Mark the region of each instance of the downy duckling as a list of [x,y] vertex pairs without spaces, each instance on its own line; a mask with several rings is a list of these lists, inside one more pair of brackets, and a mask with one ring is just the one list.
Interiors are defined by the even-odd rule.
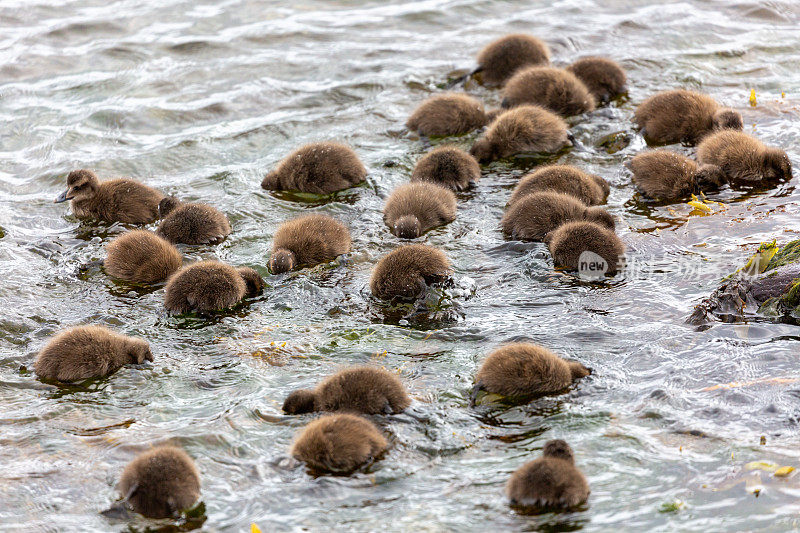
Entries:
[[707,164],[719,166],[730,181],[743,180],[747,181],[770,180],[787,180],[792,178],[792,170],[791,163],[786,152],[778,148],[767,146],[755,138],[742,132],[727,130],[712,134],[705,138],[699,146],[697,152],[698,161],[702,164]]
[[610,187],[607,181],[599,176],[587,173],[575,167],[568,165],[546,165],[521,178],[514,190],[509,201],[509,206],[515,203],[526,195],[537,192],[559,192],[571,195],[587,205],[597,205],[605,203],[610,191]]
[[429,284],[441,282],[449,278],[452,273],[450,263],[444,253],[437,249],[430,246],[419,244],[412,244],[399,247],[380,259],[373,271],[370,282],[371,291],[374,296],[381,299],[389,300],[395,297],[410,299],[416,298],[424,294]]
[[324,416],[308,424],[297,436],[291,448],[291,453],[294,458],[304,462],[314,470],[339,474],[349,474],[358,469],[371,463],[382,455],[388,446],[387,441],[374,424],[363,418],[350,414],[335,414]]
[[584,220],[597,223],[614,231],[615,225],[612,217],[606,210],[599,207],[588,207],[571,195],[553,192],[541,192],[527,195],[509,207],[501,220],[502,231],[507,238],[525,241],[543,241],[546,235],[564,223],[577,220]]
[[621,95],[627,93],[627,80],[626,73],[618,63],[605,57],[586,57],[577,60],[565,68],[581,80],[593,95],[597,103],[606,103]]
[[179,243],[193,245],[212,243],[223,239],[231,233],[231,226],[226,216],[216,208],[204,203],[180,203],[175,197],[166,197],[159,203],[159,215],[163,219],[155,233],[173,244]]
[[291,393],[286,399],[282,410],[288,414],[298,414],[316,411],[347,411],[365,414],[385,414],[400,413],[410,405],[410,399],[403,385],[396,375],[381,368],[362,366],[343,370],[327,378],[313,390],[298,390]]
[[60,332],[51,338],[47,344],[39,353],[34,363],[34,370],[39,378],[64,382],[71,382],[110,375],[126,364],[141,364],[154,359],[147,341],[117,333],[105,327],[89,325],[73,327]]
[[527,104],[539,105],[561,116],[570,116],[589,112],[595,110],[595,99],[583,82],[572,73],[566,70],[547,66],[537,66],[520,70],[506,83],[503,93],[502,108],[512,108]]
[[580,221],[582,222],[569,222],[559,227],[548,235],[546,241],[554,262],[555,267],[571,271],[581,271],[581,255],[585,252],[591,252],[604,260],[606,269],[604,273],[614,275],[623,264],[622,257],[625,251],[625,246],[616,234],[611,230],[592,222]]
[[321,214],[310,214],[285,222],[279,227],[274,236],[272,252],[269,261],[269,269],[274,275],[289,271],[299,267],[315,265],[332,261],[337,257],[350,251],[351,245],[351,239],[349,231],[343,224],[331,217]]
[[286,190],[322,194],[328,194],[355,186],[366,179],[367,171],[355,152],[348,146],[333,142],[319,142],[305,145],[298,149],[282,160],[277,169],[266,175],[262,182],[262,188],[269,190]]
[[494,41],[483,48],[477,57],[478,67],[474,73],[481,72],[483,84],[491,86],[501,85],[519,69],[526,66],[545,65],[549,63],[550,52],[548,46],[542,41],[532,36],[524,34],[510,34]]
[[151,284],[162,282],[181,267],[182,257],[177,248],[166,240],[152,232],[145,230],[134,230],[125,233],[111,241],[106,247],[107,254],[103,264],[106,273],[111,277],[133,283]]
[[703,137],[713,131],[727,129],[740,130],[744,127],[741,115],[732,109],[722,107],[712,98],[704,94],[686,90],[670,90],[653,95],[640,104],[635,112],[635,121],[642,130],[642,134],[650,141],[661,144],[683,142],[695,144]]
[[165,297],[165,306],[168,312],[179,314],[191,312],[207,312],[225,309],[235,306],[245,297],[253,297],[263,292],[264,282],[260,275],[253,268],[243,267],[235,268],[227,264],[216,261],[207,260],[198,262],[183,268],[170,277],[166,286]]
[[429,152],[418,161],[412,173],[411,181],[425,181],[432,182],[457,191],[461,191],[466,189],[480,178],[481,174],[480,167],[475,159],[469,154],[454,146],[440,146]]
[[425,136],[448,136],[465,134],[484,126],[488,121],[483,105],[480,101],[465,94],[447,93],[448,94],[437,95],[427,99],[413,112],[406,124],[407,128]]
[[532,105],[524,105],[507,111],[499,116],[490,126],[482,138],[475,142],[469,152],[482,164],[487,163],[517,154],[543,152],[554,153],[569,144],[567,124],[558,116],[541,107]]
[[541,508],[570,508],[584,503],[588,498],[590,491],[587,480],[574,463],[574,456],[571,448],[563,439],[549,440],[545,445],[541,457],[525,464],[513,473],[505,488],[512,507],[540,509]]
[[71,171],[67,178],[67,190],[55,199],[55,204],[70,200],[73,214],[79,218],[89,218],[111,223],[118,222],[133,224],[145,224],[154,222],[158,217],[158,204],[165,197],[161,192],[131,179],[114,179],[101,182],[93,171],[85,169]]
[[395,236],[406,239],[415,239],[432,228],[452,222],[456,216],[456,197],[451,190],[433,183],[421,181],[401,185],[394,190],[387,200],[383,210],[385,222]]
[[655,150],[637,154],[626,166],[632,171],[634,184],[648,197],[665,200],[679,199],[701,191],[716,189],[725,184],[727,180],[721,168],[715,165],[704,165],[698,166],[695,162],[680,154],[667,150]]

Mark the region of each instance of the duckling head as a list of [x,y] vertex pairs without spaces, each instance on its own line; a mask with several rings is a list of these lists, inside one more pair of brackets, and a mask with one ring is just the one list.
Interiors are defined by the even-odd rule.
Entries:
[[177,207],[180,205],[179,200],[173,196],[167,196],[161,200],[158,206],[159,215],[160,219],[165,217]]
[[70,172],[67,178],[67,190],[56,198],[55,203],[59,203],[70,200],[80,201],[93,197],[100,185],[97,175],[90,170],[85,169],[81,169]]
[[406,215],[401,217],[396,221],[392,232],[397,236],[404,239],[414,239],[420,236],[421,232],[420,220],[414,215]]
[[141,339],[133,339],[130,344],[127,351],[130,358],[131,363],[136,364],[142,364],[146,361],[154,362],[154,359],[148,343]]
[[713,116],[713,125],[715,130],[721,130],[726,129],[739,130],[739,131],[743,129],[743,120],[741,114],[734,110],[729,108],[723,108],[715,112]]
[[613,218],[609,212],[600,207],[595,206],[587,208],[584,214],[584,219],[587,221],[596,223],[611,230],[615,230],[615,223]]
[[238,267],[237,271],[244,281],[246,285],[246,297],[253,297],[261,294],[265,285],[263,280],[259,273],[250,267]]
[[587,376],[591,374],[591,370],[582,364],[578,362],[574,361],[568,361],[568,365],[570,369],[571,375],[573,380],[579,379]]
[[284,402],[282,409],[286,414],[300,414],[314,412],[316,409],[315,405],[316,401],[316,393],[312,390],[302,389],[291,392]]
[[699,190],[704,191],[702,190],[716,189],[727,183],[727,177],[720,166],[709,164],[700,165],[695,173],[695,182]]
[[543,449],[542,454],[545,457],[552,457],[562,459],[574,464],[574,457],[572,449],[567,442],[561,439],[555,439],[546,442]]
[[765,179],[790,179],[792,176],[792,170],[791,163],[787,154],[779,148],[770,147],[765,150],[763,158],[763,171]]
[[499,154],[497,146],[488,139],[484,138],[479,140],[474,143],[470,150],[470,154],[477,159],[479,163],[483,164],[491,162],[498,158]]
[[296,258],[293,252],[287,249],[282,248],[274,251],[272,254],[269,261],[269,269],[274,274],[279,274],[293,270],[296,266]]

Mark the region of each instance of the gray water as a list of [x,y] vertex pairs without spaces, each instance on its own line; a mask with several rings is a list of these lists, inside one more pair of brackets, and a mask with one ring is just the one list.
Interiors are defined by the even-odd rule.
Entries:
[[[682,323],[697,303],[764,241],[798,237],[796,180],[765,190],[726,189],[709,197],[726,205],[700,217],[686,204],[658,205],[639,199],[621,164],[646,146],[630,125],[634,106],[657,90],[682,87],[702,90],[744,114],[745,130],[788,151],[795,169],[800,168],[800,4],[793,1],[432,1],[94,1],[33,0],[0,2],[0,307],[0,531],[114,531],[166,524],[144,520],[110,521],[99,514],[116,498],[115,483],[126,462],[151,445],[169,442],[185,447],[201,469],[207,531],[286,530],[484,531],[489,530],[789,530],[798,526],[800,474],[781,479],[744,465],[755,460],[800,468],[798,326],[760,321],[695,329]],[[401,319],[371,300],[367,289],[371,266],[400,243],[382,224],[381,207],[389,191],[406,180],[426,145],[402,129],[409,113],[453,76],[472,67],[476,52],[490,40],[509,32],[529,32],[548,41],[560,66],[581,55],[602,54],[618,60],[629,73],[630,97],[599,113],[571,119],[574,134],[591,150],[561,154],[557,159],[599,173],[613,184],[608,206],[629,249],[629,270],[598,284],[555,272],[544,245],[504,242],[497,223],[516,180],[539,160],[523,159],[490,164],[476,187],[459,196],[458,220],[421,239],[444,250],[454,263],[456,283],[430,311]],[[182,199],[208,201],[229,215],[235,232],[217,247],[184,247],[186,262],[210,257],[259,269],[269,286],[249,305],[207,321],[164,316],[163,288],[135,289],[113,282],[100,269],[79,267],[103,256],[106,242],[130,228],[78,222],[54,198],[63,188],[68,170],[91,167],[103,177],[132,176]],[[352,364],[377,364],[398,372],[415,400],[410,414],[375,419],[392,441],[389,453],[368,471],[348,477],[312,477],[287,456],[293,435],[313,417],[283,417],[279,407],[288,392]],[[517,406],[467,406],[472,377],[483,357],[499,343],[529,339],[591,366],[595,373],[565,394]],[[55,330],[82,323],[101,323],[150,340],[156,363],[143,369],[127,367],[104,380],[62,389],[37,381],[30,370],[33,357]],[[294,147],[331,138],[352,144],[371,172],[366,185],[325,200],[306,202],[260,190],[261,177]],[[508,509],[502,487],[513,470],[535,457],[549,438],[568,439],[593,491],[587,505],[573,512],[521,517]],[[350,226],[355,250],[342,262],[282,276],[269,276],[266,266],[272,235],[283,220],[307,212],[330,213]],[[471,84],[467,90],[490,106],[499,104],[499,93]],[[619,151],[602,148],[604,138],[619,131],[626,140]],[[468,148],[477,134],[454,140]],[[753,88],[759,105],[747,103]]]

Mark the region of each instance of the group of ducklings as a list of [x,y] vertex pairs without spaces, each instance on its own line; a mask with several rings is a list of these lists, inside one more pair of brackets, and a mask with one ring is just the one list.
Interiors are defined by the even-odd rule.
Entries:
[[[487,45],[478,56],[478,67],[469,75],[480,75],[485,86],[503,86],[502,109],[486,111],[480,102],[465,94],[446,93],[426,100],[408,119],[407,128],[426,136],[461,135],[489,125],[468,153],[453,146],[438,146],[419,160],[408,183],[397,187],[385,201],[384,220],[391,232],[403,239],[413,239],[456,218],[456,191],[464,190],[481,177],[481,164],[525,152],[556,152],[572,142],[564,117],[588,112],[626,92],[626,74],[617,63],[602,57],[583,58],[562,69],[550,66],[547,44],[531,36],[514,34]],[[108,243],[104,265],[107,275],[135,284],[165,283],[165,308],[172,313],[209,312],[231,307],[263,291],[264,281],[254,269],[205,260],[184,267],[176,244],[208,244],[225,238],[232,230],[227,217],[211,205],[181,202],[129,178],[101,182],[91,170],[75,170],[67,176],[67,189],[55,202],[69,201],[76,217],[145,225],[161,220],[156,231],[132,230]],[[635,185],[650,198],[672,199],[739,180],[787,179],[792,169],[786,153],[741,132],[742,116],[707,96],[688,90],[661,92],[642,102],[634,117],[646,138],[657,143],[698,143],[697,163],[677,153],[664,150],[645,151],[629,161]],[[406,389],[394,373],[372,367],[354,367],[330,376],[312,390],[296,390],[286,398],[282,410],[290,416],[318,411],[327,413],[300,430],[291,448],[291,454],[317,472],[348,474],[380,458],[389,443],[368,416],[399,414],[412,403]],[[551,165],[523,177],[514,190],[500,225],[507,239],[547,242],[556,266],[575,271],[580,253],[589,249],[604,258],[614,274],[625,248],[614,232],[614,218],[602,207],[610,191],[608,181],[571,166]],[[147,342],[98,326],[79,326],[57,333],[37,355],[33,368],[39,378],[67,382],[106,376],[124,366],[154,360]],[[476,376],[470,404],[483,392],[526,401],[543,395],[560,393],[591,371],[579,362],[567,361],[542,346],[517,342],[494,350],[484,361]],[[200,497],[200,476],[191,458],[178,448],[163,446],[141,454],[125,468],[119,486],[122,504],[148,517],[167,517],[191,506]],[[542,456],[515,471],[505,486],[511,505],[518,508],[571,507],[587,501],[589,484],[575,465],[572,449],[561,439],[545,443]],[[287,156],[262,182],[263,189],[329,194],[364,182],[368,172],[351,147],[332,142],[308,144]],[[352,249],[349,231],[342,223],[326,215],[312,214],[282,223],[275,234],[268,266],[273,275],[334,260]],[[370,281],[371,292],[379,299],[415,298],[453,273],[450,262],[440,250],[420,243],[400,246],[377,262]]]

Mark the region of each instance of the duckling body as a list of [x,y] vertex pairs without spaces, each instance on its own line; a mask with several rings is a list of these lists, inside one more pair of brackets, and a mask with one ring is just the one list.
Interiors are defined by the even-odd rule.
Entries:
[[418,244],[412,244],[399,247],[380,259],[373,271],[370,283],[371,291],[375,297],[388,300],[395,297],[406,298],[416,298],[424,294],[429,284],[441,282],[449,278],[452,272],[449,261],[443,252],[430,246]]
[[570,116],[588,112],[595,110],[595,99],[586,86],[572,73],[566,70],[548,66],[536,66],[519,70],[507,81],[503,93],[503,108],[511,108],[527,104],[538,105],[562,116]]
[[163,220],[155,233],[173,244],[180,243],[194,245],[211,243],[223,239],[231,233],[231,226],[226,216],[221,212],[208,204],[198,203],[180,203],[169,197],[162,200],[159,206],[159,213]]
[[791,163],[786,152],[778,148],[767,146],[757,139],[744,133],[731,130],[722,130],[706,137],[698,147],[697,154],[698,161],[702,164],[707,164],[719,166],[730,181],[786,180],[792,178],[792,170]]
[[304,462],[314,470],[339,474],[348,474],[374,461],[386,450],[388,443],[381,433],[370,421],[352,414],[335,414],[324,416],[310,423],[300,432],[291,449],[291,454],[297,459]]
[[355,186],[364,181],[367,174],[366,169],[354,151],[346,145],[332,142],[319,142],[303,146],[286,157],[273,172],[269,173],[262,181],[262,188],[269,190],[286,190],[322,194],[328,194]]
[[693,161],[680,154],[666,150],[655,150],[638,154],[629,162],[628,166],[633,174],[633,180],[637,187],[648,197],[666,200],[683,198],[691,194],[720,187],[727,181],[721,169],[714,165],[704,165],[700,167]]
[[625,72],[619,64],[610,59],[602,57],[586,57],[577,60],[565,68],[579,78],[593,95],[597,103],[605,103],[627,92],[627,77]]
[[622,256],[625,251],[625,246],[616,234],[611,230],[592,222],[582,221],[580,222],[570,222],[562,225],[548,235],[548,246],[556,267],[572,271],[579,270],[581,257],[584,252],[589,251],[599,256],[605,261],[607,269],[605,273],[614,275],[622,265]]
[[431,182],[456,191],[465,190],[480,178],[481,172],[480,167],[475,159],[469,154],[460,149],[453,146],[440,146],[429,152],[418,161],[412,173],[411,182],[424,181]]
[[452,222],[456,216],[456,198],[451,190],[433,183],[422,181],[401,185],[394,190],[387,200],[383,210],[385,222],[394,234],[401,238],[414,239],[431,229]]
[[34,370],[39,378],[67,382],[103,377],[113,373],[126,364],[139,364],[154,360],[148,344],[145,340],[120,334],[101,326],[79,326],[64,330],[55,335],[39,353],[34,363]]
[[134,230],[125,233],[112,241],[106,246],[107,256],[103,263],[106,273],[112,277],[132,283],[152,284],[162,282],[181,267],[182,257],[179,251],[171,243],[152,232],[145,230]]
[[605,203],[610,190],[608,182],[599,176],[587,173],[575,167],[567,165],[549,165],[540,168],[522,178],[515,188],[509,201],[510,206],[528,194],[536,192],[559,192],[570,195],[587,205],[597,205]]
[[207,312],[225,309],[235,306],[246,296],[251,297],[260,293],[263,289],[264,283],[260,276],[253,269],[245,267],[236,268],[217,261],[200,261],[177,271],[167,282],[165,296],[165,306],[168,312],[180,314],[191,312]]
[[310,214],[283,223],[276,232],[273,241],[273,248],[269,263],[270,269],[273,274],[285,272],[301,266],[311,266],[332,261],[337,257],[350,251],[351,239],[349,231],[343,224],[331,217],[320,214]]
[[501,227],[505,236],[516,240],[529,241],[541,241],[545,239],[546,235],[564,223],[576,220],[585,220],[595,222],[613,230],[615,225],[612,216],[605,210],[598,207],[589,207],[570,195],[552,192],[541,192],[526,195],[508,208],[501,221]]
[[542,41],[532,36],[524,34],[510,34],[496,40],[484,47],[478,55],[477,60],[484,84],[489,85],[501,85],[519,69],[526,66],[548,64],[550,55],[549,47]]
[[494,120],[482,138],[475,143],[469,152],[481,163],[486,163],[521,153],[556,152],[569,143],[567,125],[560,117],[541,107],[532,105],[524,105],[507,111],[499,116]]
[[466,94],[449,93],[434,96],[424,101],[412,114],[405,125],[410,130],[426,136],[444,136],[461,135],[482,127],[486,124],[488,120],[482,103]]
[[524,508],[551,508],[555,507],[570,508],[584,503],[588,498],[590,491],[587,480],[574,464],[574,458],[571,448],[564,440],[548,440],[543,450],[542,457],[525,464],[513,473],[506,486],[506,492],[512,506]]

